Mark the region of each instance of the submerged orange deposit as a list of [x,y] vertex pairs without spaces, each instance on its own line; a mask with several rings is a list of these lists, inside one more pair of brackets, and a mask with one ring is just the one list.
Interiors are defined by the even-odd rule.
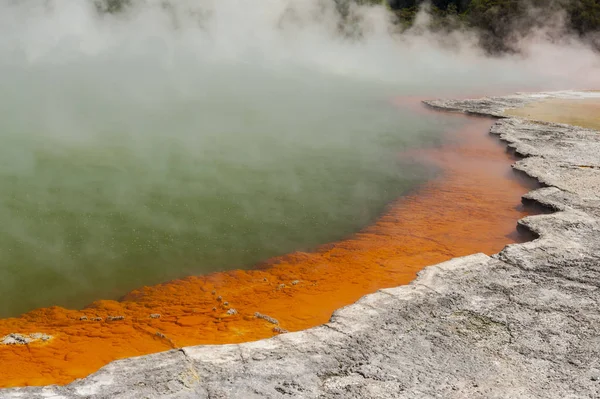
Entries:
[[0,386],[38,385],[54,383],[64,384],[85,376],[116,359],[146,354],[189,345],[235,343],[270,337],[281,332],[305,329],[328,321],[333,311],[381,288],[409,283],[423,267],[453,258],[478,252],[492,254],[518,239],[515,234],[516,220],[528,214],[520,205],[520,197],[530,189],[512,175],[509,165],[513,161],[497,140],[485,134],[493,122],[487,119],[472,119],[465,129],[451,134],[452,142],[442,148],[425,150],[398,156],[415,156],[439,166],[444,172],[414,193],[396,201],[376,223],[346,240],[324,246],[312,253],[295,253],[271,260],[258,269],[233,271],[183,279],[130,292],[120,301],[104,300],[95,302],[83,310],[72,310],[56,307],[35,310],[20,317],[0,320],[0,337],[12,333],[42,333],[54,336],[50,340],[21,345],[0,345]]

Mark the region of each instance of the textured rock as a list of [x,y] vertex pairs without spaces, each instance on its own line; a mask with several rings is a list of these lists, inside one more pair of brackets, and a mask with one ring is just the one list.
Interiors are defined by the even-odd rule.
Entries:
[[38,341],[47,341],[53,338],[52,336],[42,333],[23,334],[17,333],[12,333],[0,338],[0,345],[26,345],[33,342]]
[[[492,257],[477,254],[426,268],[412,284],[392,289],[381,290],[335,312],[329,323],[305,331],[281,334],[271,339],[236,345],[198,346],[114,362],[88,377],[63,387],[56,386],[12,389],[0,392],[4,398],[156,398],[277,398],[282,397],[325,398],[571,398],[600,397],[600,134],[595,131],[555,124],[537,124],[520,119],[500,119],[491,131],[509,143],[511,149],[525,158],[515,164],[515,168],[538,179],[546,186],[527,194],[524,200],[537,202],[557,212],[522,219],[518,224],[540,237],[531,242],[511,245]],[[580,96],[584,93],[561,92],[464,101],[433,101],[430,106],[464,112],[501,116],[504,109],[523,105],[541,98]]]

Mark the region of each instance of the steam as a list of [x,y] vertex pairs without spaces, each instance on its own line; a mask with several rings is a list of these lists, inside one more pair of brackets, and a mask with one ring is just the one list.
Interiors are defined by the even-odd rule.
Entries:
[[442,130],[459,124],[441,115],[425,120],[391,104],[397,96],[435,97],[501,93],[528,89],[600,88],[599,59],[586,45],[566,36],[557,45],[540,34],[522,38],[523,54],[489,58],[477,47],[478,35],[460,30],[442,35],[427,31],[422,23],[399,35],[384,6],[343,5],[327,0],[221,0],[135,1],[117,14],[99,13],[93,2],[77,0],[3,0],[0,6],[0,283],[0,315],[13,315],[36,307],[56,304],[78,306],[101,297],[117,297],[132,288],[190,274],[246,266],[271,256],[339,239],[368,224],[393,200],[432,175],[424,166],[400,164],[396,154],[406,148],[438,144]]
[[[457,88],[490,85],[498,87],[508,84],[520,85],[525,80],[531,80],[540,86],[548,74],[560,80],[547,84],[547,88],[597,86],[600,79],[593,72],[598,66],[598,56],[584,44],[563,35],[560,44],[552,44],[548,39],[556,40],[556,32],[562,32],[560,18],[549,21],[548,25],[517,39],[524,54],[488,59],[477,46],[477,33],[460,30],[438,34],[426,31],[428,17],[425,9],[420,15],[414,27],[399,35],[384,6],[361,6],[349,1],[342,7],[329,0],[272,0],[256,1],[228,0],[134,1],[120,13],[99,15],[93,1],[53,0],[40,1],[26,0],[18,2],[5,2],[0,19],[2,61],[16,66],[71,65],[75,62],[121,62],[123,67],[141,68],[142,62],[175,73],[179,68],[212,67],[223,65],[251,65],[274,71],[290,67],[311,69],[319,72],[400,84],[428,81],[430,86]],[[461,79],[449,79],[457,74]],[[343,17],[340,8],[347,11]],[[561,62],[554,62],[560,56]]]

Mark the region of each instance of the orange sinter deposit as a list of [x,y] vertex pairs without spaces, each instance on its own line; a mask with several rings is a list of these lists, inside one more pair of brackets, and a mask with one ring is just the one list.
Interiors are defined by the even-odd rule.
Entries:
[[[516,221],[528,213],[520,206],[520,197],[530,189],[510,169],[512,160],[498,140],[486,134],[493,122],[488,119],[473,118],[460,132],[449,133],[449,144],[442,148],[416,151],[398,156],[415,157],[433,163],[442,169],[439,177],[425,184],[415,192],[396,201],[376,223],[346,240],[327,245],[311,253],[295,253],[271,260],[260,269],[225,272],[187,278],[133,291],[119,301],[101,300],[82,310],[72,310],[56,307],[35,310],[19,317],[0,320],[0,337],[10,333],[45,333],[54,337],[44,342],[40,340],[26,345],[0,345],[0,386],[40,385],[53,383],[64,384],[85,376],[116,359],[146,354],[190,345],[232,343],[262,339],[283,332],[301,330],[327,322],[333,311],[379,289],[409,283],[424,266],[478,252],[492,254],[518,239],[515,229]],[[269,317],[256,317],[256,312]]]

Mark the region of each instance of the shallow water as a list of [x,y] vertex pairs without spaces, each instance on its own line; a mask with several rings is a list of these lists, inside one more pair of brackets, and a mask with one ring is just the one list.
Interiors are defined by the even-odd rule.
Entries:
[[389,203],[434,175],[434,170],[414,161],[399,160],[396,154],[408,148],[439,145],[442,126],[462,123],[443,115],[426,118],[394,106],[389,99],[398,88],[302,71],[279,73],[249,68],[217,68],[195,75],[197,80],[151,79],[161,74],[159,69],[133,75],[122,66],[111,81],[95,81],[97,60],[86,65],[5,71],[1,103],[3,117],[0,121],[0,317],[12,316],[42,306],[59,305],[78,308],[100,298],[117,298],[131,289],[189,275],[250,266],[267,258],[296,250],[309,250],[320,244],[344,238],[373,221]]

